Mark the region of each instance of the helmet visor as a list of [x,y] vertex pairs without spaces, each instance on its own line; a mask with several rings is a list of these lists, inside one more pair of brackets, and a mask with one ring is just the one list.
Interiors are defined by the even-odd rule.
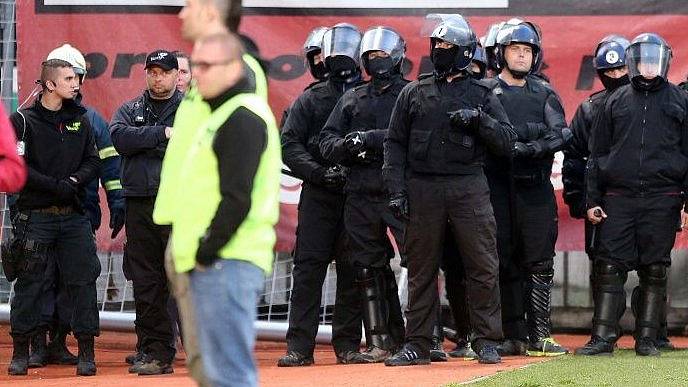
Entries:
[[668,47],[655,43],[648,43],[642,42],[633,44],[628,49],[626,59],[630,78],[641,76],[646,79],[650,80],[656,77],[661,77],[666,80],[671,57],[671,52]]
[[341,27],[336,27],[326,31],[323,37],[322,48],[323,57],[326,58],[336,56],[345,56],[351,58],[357,63],[359,62],[359,55],[358,55],[361,36],[359,32],[351,28]]
[[372,51],[383,51],[391,56],[400,56],[404,51],[403,46],[404,44],[402,38],[394,31],[382,27],[379,27],[366,31],[361,41],[361,45],[360,49],[361,55],[366,55],[367,52]]

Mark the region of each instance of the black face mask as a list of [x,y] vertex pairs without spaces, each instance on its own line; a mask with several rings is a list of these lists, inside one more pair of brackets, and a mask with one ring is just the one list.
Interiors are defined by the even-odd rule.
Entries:
[[634,77],[631,81],[633,87],[639,90],[644,91],[652,91],[658,89],[665,82],[664,78],[658,76],[650,80],[647,79],[640,75]]
[[394,63],[393,58],[389,57],[376,57],[368,60],[367,70],[370,76],[374,78],[388,78],[393,74]]
[[459,46],[455,46],[447,49],[437,48],[432,48],[431,53],[431,60],[434,66],[436,73],[440,76],[445,76],[449,74],[453,70],[454,66],[459,50]]
[[601,81],[606,90],[612,91],[631,82],[627,74],[619,78],[614,78],[607,76],[601,71],[598,74]]
[[345,81],[352,77],[356,75],[357,71],[357,67],[355,63],[351,58],[344,56],[335,56],[327,59],[327,66],[330,71],[330,78],[341,81]]
[[312,64],[309,65],[309,69],[313,77],[318,80],[323,80],[327,79],[328,75],[328,73],[324,63],[322,62],[318,62],[320,63],[314,65]]

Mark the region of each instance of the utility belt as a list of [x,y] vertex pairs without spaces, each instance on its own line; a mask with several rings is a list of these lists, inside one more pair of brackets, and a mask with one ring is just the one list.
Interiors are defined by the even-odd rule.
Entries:
[[550,171],[541,170],[535,171],[516,171],[512,174],[512,178],[515,184],[525,186],[535,186],[545,182],[549,181],[550,177]]
[[30,218],[30,213],[19,212],[13,219],[12,226],[13,234],[7,243],[2,245],[1,250],[2,266],[7,280],[11,282],[23,274],[41,274],[45,272],[47,261],[51,246],[50,244],[37,241],[28,237],[28,233]]
[[76,211],[73,206],[53,206],[37,209],[32,209],[31,212],[36,213],[46,214],[53,215],[67,215],[71,214],[76,213]]

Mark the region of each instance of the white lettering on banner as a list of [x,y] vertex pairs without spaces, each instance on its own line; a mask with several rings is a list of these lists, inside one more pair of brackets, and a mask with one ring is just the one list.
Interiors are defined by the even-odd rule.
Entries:
[[[433,9],[444,8],[452,9],[459,8],[509,8],[509,0],[435,0],[431,1],[405,0],[380,0],[373,2],[366,0],[243,0],[243,6],[247,8],[334,8],[373,9],[400,8],[404,9],[423,8],[429,8]],[[181,6],[185,5],[185,0],[43,0],[44,6]]]

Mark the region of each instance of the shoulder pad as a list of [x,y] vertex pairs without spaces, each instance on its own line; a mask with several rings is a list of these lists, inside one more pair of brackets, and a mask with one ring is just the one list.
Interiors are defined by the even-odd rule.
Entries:
[[319,92],[326,91],[328,88],[328,84],[325,80],[320,82],[316,82],[310,85],[306,90],[309,90],[313,92]]
[[591,101],[591,102],[605,97],[607,91],[608,90],[604,89],[591,94],[588,99]]
[[499,84],[499,81],[495,78],[483,78],[485,79],[475,80],[471,80],[477,85],[483,87],[492,92],[493,94],[498,95],[502,94],[502,89]]
[[308,90],[321,83],[323,83],[323,81],[317,80],[319,81],[314,81],[304,88],[304,91]]
[[423,73],[418,76],[417,80],[419,80],[419,81],[427,78],[434,77],[434,73]]

